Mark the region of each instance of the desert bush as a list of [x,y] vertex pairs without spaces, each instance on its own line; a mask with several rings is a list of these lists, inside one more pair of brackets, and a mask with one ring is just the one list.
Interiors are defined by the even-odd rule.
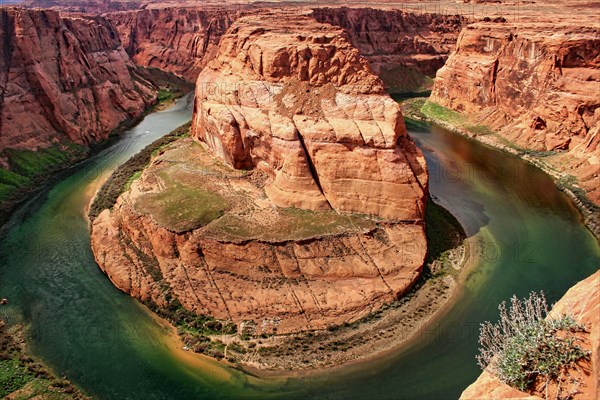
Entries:
[[[577,344],[578,340],[572,333],[584,331],[586,327],[577,323],[572,315],[564,314],[556,318],[547,318],[548,308],[544,295],[533,292],[522,301],[515,296],[511,297],[511,305],[508,311],[504,301],[499,307],[500,313],[500,321],[494,324],[488,321],[481,324],[479,342],[481,346],[477,360],[482,369],[487,369],[494,374],[502,381],[515,388],[524,391],[540,376],[547,381],[557,379],[560,373],[580,360],[589,358],[590,354]],[[557,335],[560,330],[565,334]]]

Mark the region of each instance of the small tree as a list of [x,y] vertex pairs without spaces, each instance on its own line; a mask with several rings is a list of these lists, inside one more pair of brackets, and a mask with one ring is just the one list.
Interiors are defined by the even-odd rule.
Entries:
[[544,294],[532,292],[529,297],[521,300],[514,295],[511,299],[511,307],[507,312],[506,301],[499,305],[500,321],[494,324],[488,321],[481,324],[479,342],[481,346],[477,360],[482,369],[487,369],[502,381],[524,392],[539,375],[545,378],[547,382],[557,379],[562,371],[582,359],[588,359],[591,354],[577,345],[577,339],[572,335],[557,335],[557,331],[576,332],[584,331],[586,327],[577,323],[572,315],[564,314],[557,318],[547,318],[548,308]]

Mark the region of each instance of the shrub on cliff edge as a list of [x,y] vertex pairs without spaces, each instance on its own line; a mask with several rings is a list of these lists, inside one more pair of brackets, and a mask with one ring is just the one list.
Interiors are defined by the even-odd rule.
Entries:
[[573,333],[584,331],[585,327],[577,323],[572,315],[563,314],[557,318],[547,318],[548,308],[544,295],[532,292],[529,297],[521,300],[514,295],[511,299],[511,306],[508,312],[504,301],[500,306],[500,321],[494,324],[488,321],[481,324],[479,342],[481,346],[477,360],[482,369],[487,369],[505,383],[522,391],[526,391],[536,378],[541,377],[548,381],[557,379],[562,372],[580,360],[589,358],[590,354],[579,346]]

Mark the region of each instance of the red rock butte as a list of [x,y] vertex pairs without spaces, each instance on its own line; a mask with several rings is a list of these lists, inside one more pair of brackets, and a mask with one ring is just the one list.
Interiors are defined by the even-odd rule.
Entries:
[[427,176],[424,159],[408,136],[398,104],[384,93],[382,83],[371,71],[368,63],[350,43],[342,29],[319,23],[307,17],[285,18],[284,23],[278,14],[263,16],[250,16],[239,19],[222,39],[218,55],[198,76],[192,134],[205,143],[228,164],[235,168],[257,168],[269,174],[270,182],[266,189],[270,199],[279,206],[314,210],[333,209],[340,211],[365,213],[398,220],[422,220],[427,183]]
[[273,13],[237,19],[222,38],[216,55],[199,74],[191,132],[194,140],[182,139],[160,153],[111,210],[104,210],[93,223],[92,245],[97,262],[116,286],[138,298],[166,307],[176,298],[187,310],[256,327],[255,332],[285,333],[324,328],[361,318],[408,291],[420,275],[427,248],[423,220],[428,178],[424,158],[407,134],[399,107],[384,91],[381,82],[341,29],[303,16]]

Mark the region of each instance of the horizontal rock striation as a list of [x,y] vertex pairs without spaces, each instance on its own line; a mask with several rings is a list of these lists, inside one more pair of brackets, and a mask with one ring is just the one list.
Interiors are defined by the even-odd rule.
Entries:
[[238,21],[223,38],[218,55],[198,76],[192,134],[204,142],[228,164],[236,168],[257,168],[266,172],[271,179],[266,189],[272,201],[282,207],[295,207],[316,210],[332,208],[339,211],[366,213],[397,220],[422,220],[424,200],[427,188],[427,175],[423,156],[407,135],[399,105],[384,93],[382,83],[371,71],[367,62],[349,42],[341,29],[315,22],[308,18],[287,19],[279,26],[276,14],[269,25],[264,17],[246,17]]
[[231,10],[222,8],[213,10],[207,9],[177,8],[150,9],[106,14],[108,18],[114,23],[126,51],[137,65],[156,68],[176,74],[193,83],[203,66],[214,57],[220,38],[238,16],[239,10],[231,6]]
[[109,22],[101,17],[62,17],[55,11],[37,11],[3,7],[0,11],[0,38],[3,53],[0,62],[0,150],[9,147],[33,149],[46,146],[64,139],[86,146],[104,140],[122,121],[139,117],[156,98],[154,87],[140,76],[135,66],[121,46],[117,34]]
[[427,174],[424,158],[407,135],[399,107],[383,90],[382,83],[371,71],[367,61],[352,47],[342,30],[303,16],[274,14],[239,18],[222,38],[217,55],[198,76],[191,139],[180,140],[156,158],[111,210],[104,210],[93,223],[92,245],[97,262],[117,287],[137,297],[167,308],[176,300],[190,311],[254,327],[255,333],[286,333],[320,328],[358,319],[408,291],[420,274],[427,247],[423,223],[424,204],[427,193]]
[[523,148],[540,152],[557,151],[558,155],[546,159],[557,169],[578,178],[592,200],[600,202],[598,187],[600,168],[599,148],[600,138],[600,28],[588,26],[578,26],[572,23],[490,23],[481,22],[467,27],[462,32],[455,50],[444,67],[438,72],[431,100],[444,106],[467,114],[477,123],[486,125],[499,132],[501,136]]
[[417,91],[429,88],[438,69],[443,66],[454,47],[461,29],[467,24],[467,20],[459,15],[417,14],[399,11],[368,8],[328,7],[313,9],[312,15],[317,21],[338,26],[345,30],[351,42],[369,62],[374,71],[380,76],[389,89],[399,91]]

